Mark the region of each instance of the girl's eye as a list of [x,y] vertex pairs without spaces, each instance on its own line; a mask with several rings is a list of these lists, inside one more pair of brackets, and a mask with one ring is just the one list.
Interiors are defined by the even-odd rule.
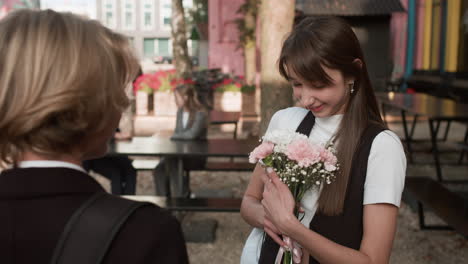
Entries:
[[322,84],[314,84],[313,87],[317,89],[322,89],[326,87],[326,85]]
[[299,87],[303,85],[300,83],[294,83],[296,82],[292,83],[293,88],[294,87]]

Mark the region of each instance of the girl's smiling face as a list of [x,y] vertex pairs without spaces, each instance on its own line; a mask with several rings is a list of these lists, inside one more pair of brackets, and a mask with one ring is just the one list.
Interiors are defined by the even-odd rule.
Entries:
[[353,81],[352,79],[346,80],[340,71],[328,68],[322,65],[322,67],[331,80],[331,84],[311,83],[298,76],[292,71],[288,73],[290,82],[293,88],[293,94],[294,96],[301,106],[313,112],[314,116],[319,117],[327,117],[338,114],[344,114],[346,107],[346,105],[350,97],[350,92]]

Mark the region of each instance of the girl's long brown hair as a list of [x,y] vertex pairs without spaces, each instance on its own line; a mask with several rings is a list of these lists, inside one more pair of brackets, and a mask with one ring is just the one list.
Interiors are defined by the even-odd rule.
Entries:
[[[327,85],[332,83],[331,77],[327,75],[322,66],[340,71],[345,78],[354,78],[354,94],[349,93],[344,115],[335,136],[338,160],[341,166],[335,182],[329,185],[325,185],[319,198],[318,211],[326,215],[336,215],[342,213],[355,152],[363,132],[369,124],[374,123],[385,127],[380,114],[374,92],[370,82],[363,54],[358,40],[351,28],[343,19],[335,17],[307,17],[302,20],[293,30],[285,41],[282,48],[279,61],[279,70],[282,76],[289,80],[289,72],[293,72],[309,83],[321,83]],[[362,64],[357,59],[361,60]]]
[[175,92],[182,96],[186,96],[187,97],[186,106],[187,110],[192,113],[199,111],[208,111],[208,107],[203,104],[200,100],[197,92],[194,86],[190,84],[183,84],[176,87]]

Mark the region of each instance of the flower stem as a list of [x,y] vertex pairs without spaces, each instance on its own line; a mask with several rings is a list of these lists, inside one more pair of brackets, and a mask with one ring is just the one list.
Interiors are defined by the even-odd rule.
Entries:
[[292,252],[290,251],[285,251],[285,253],[283,257],[283,264],[291,264],[292,262]]

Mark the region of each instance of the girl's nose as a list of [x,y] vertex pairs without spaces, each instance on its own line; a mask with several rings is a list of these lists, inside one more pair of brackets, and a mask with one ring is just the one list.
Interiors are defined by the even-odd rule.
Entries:
[[303,89],[303,90],[300,96],[300,101],[303,106],[307,106],[312,105],[314,104],[316,99],[315,98],[313,94],[308,91],[304,91],[307,89]]

